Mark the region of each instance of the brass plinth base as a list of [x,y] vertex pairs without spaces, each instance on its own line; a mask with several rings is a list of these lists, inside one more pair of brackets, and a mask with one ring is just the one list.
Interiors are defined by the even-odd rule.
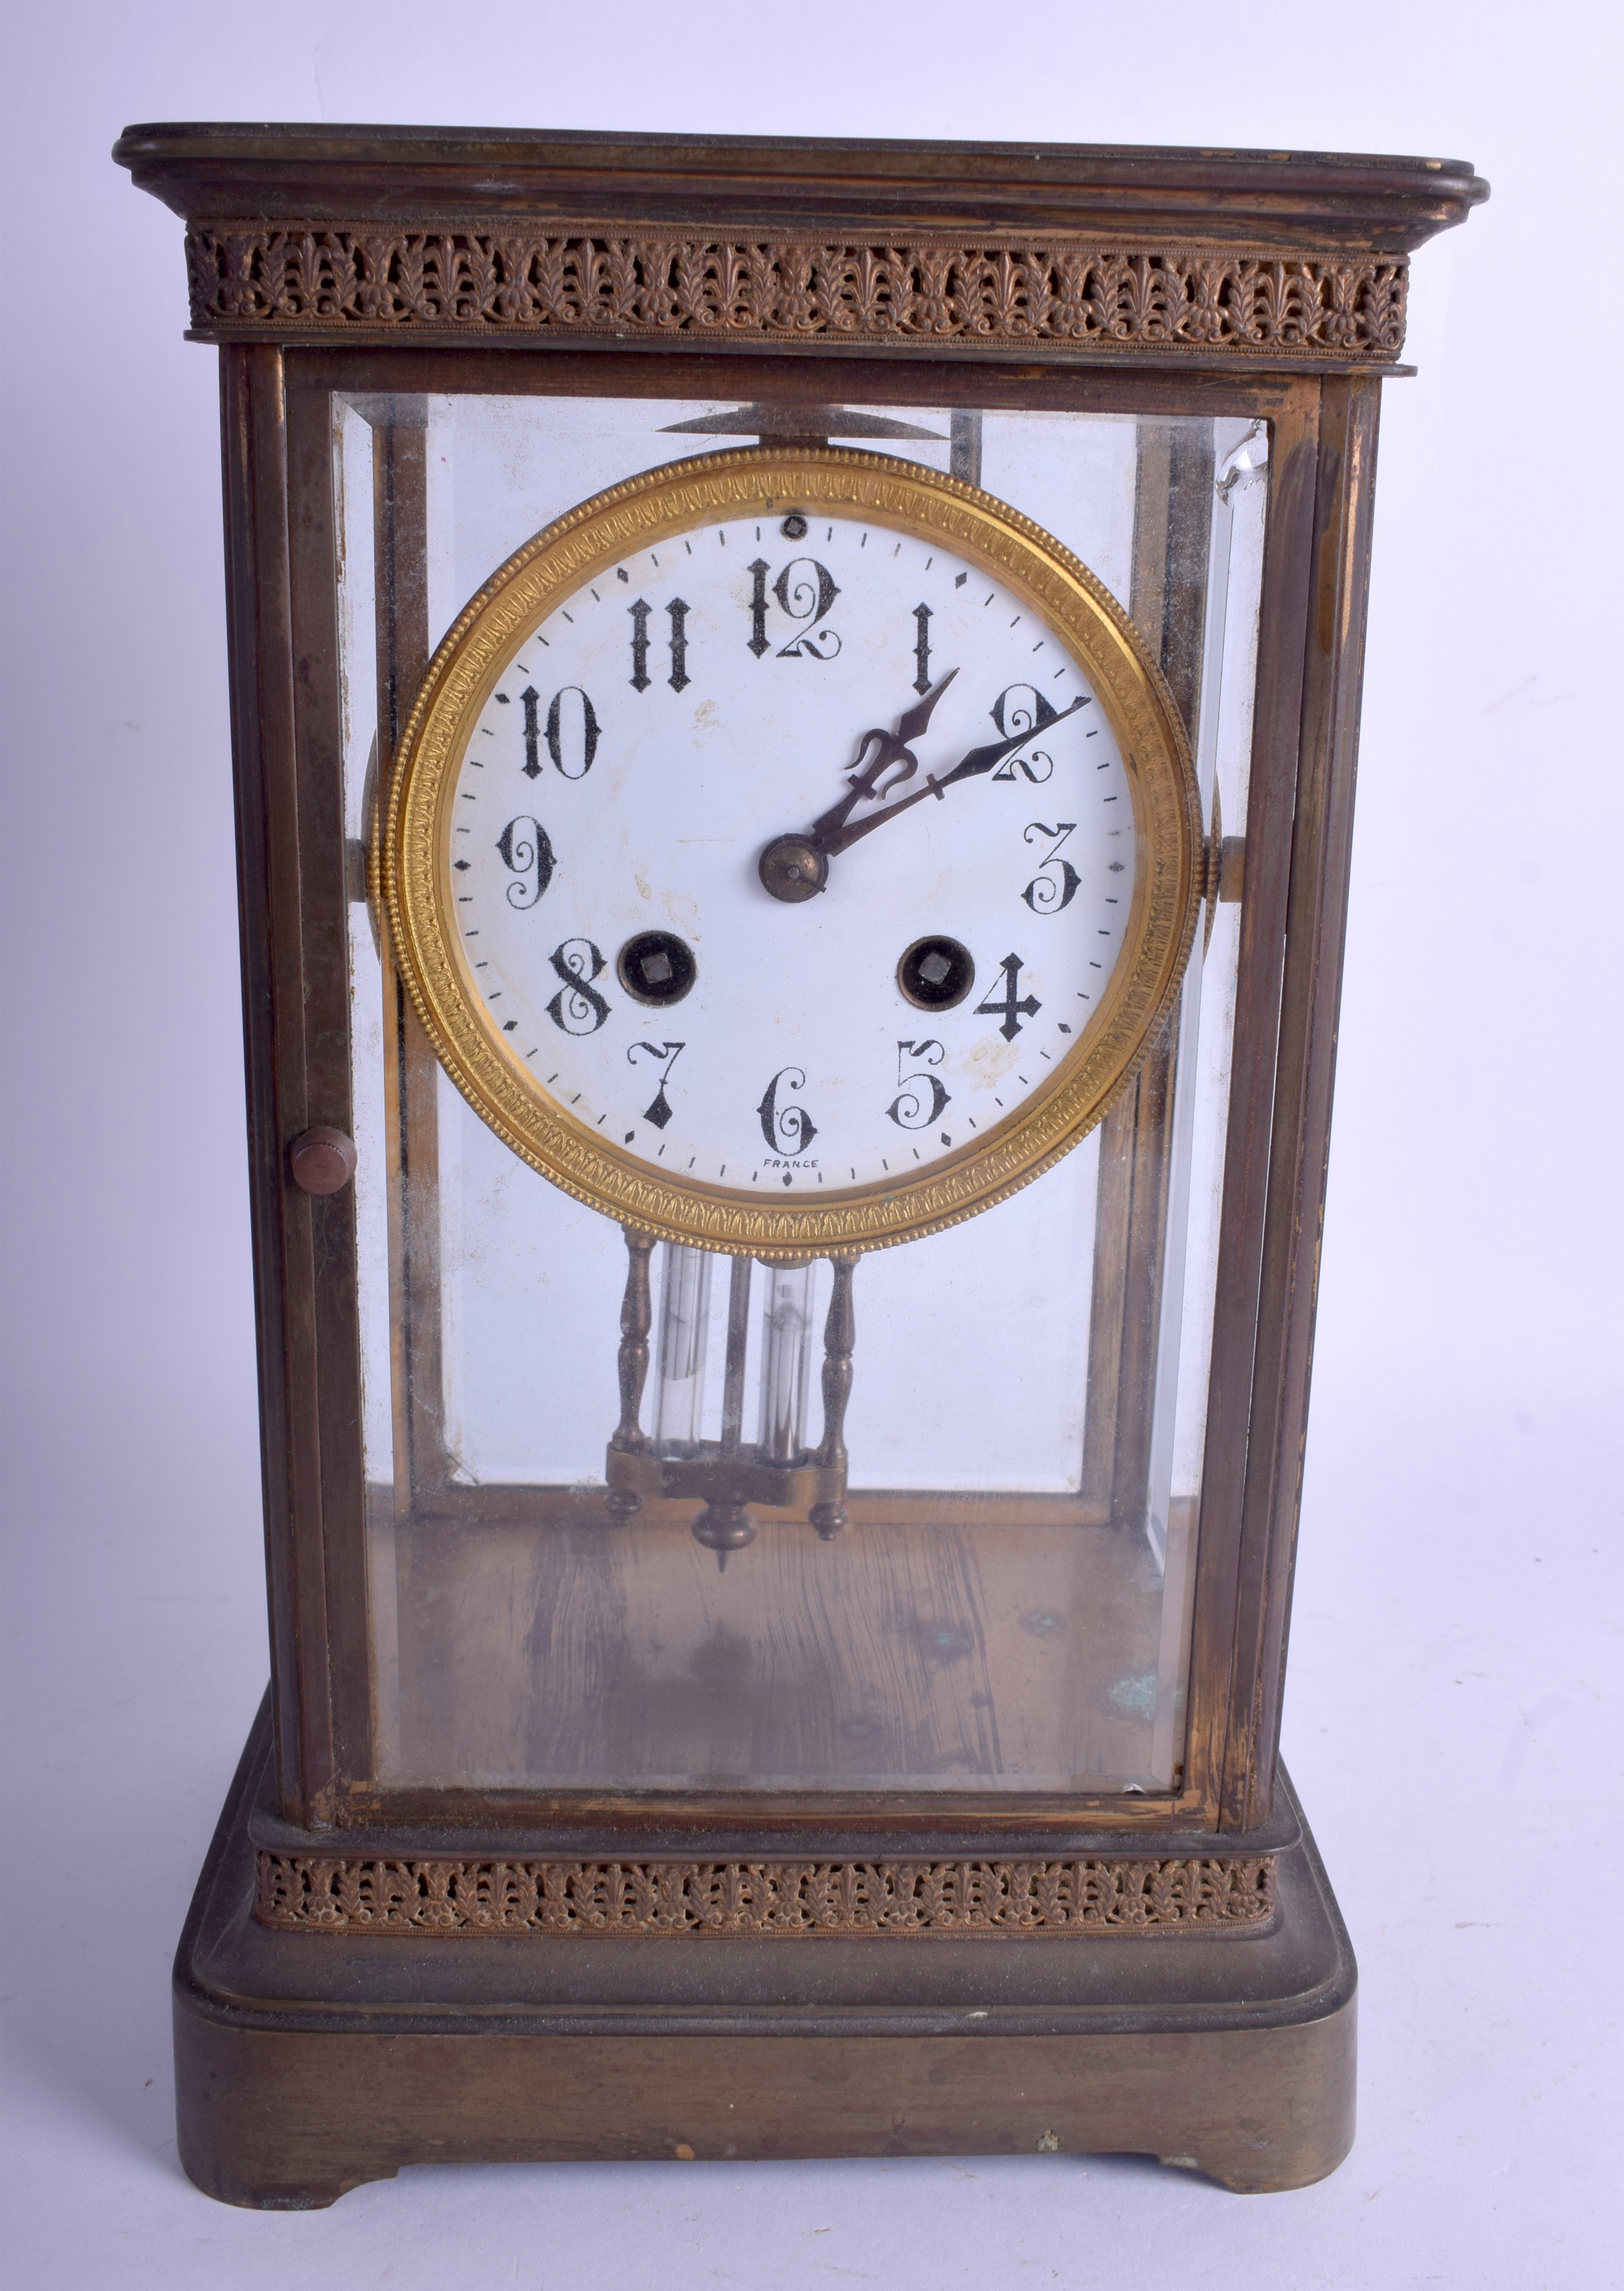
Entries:
[[263,1714],[251,1738],[197,1892],[176,1965],[176,2078],[181,2160],[196,2184],[219,2199],[256,2208],[319,2208],[358,2184],[422,2162],[1138,2152],[1206,2174],[1239,2192],[1305,2186],[1335,2168],[1352,2143],[1355,1963],[1322,1869],[1291,1799],[1259,1843],[1277,1857],[1277,1909],[1260,1925],[1152,1933],[801,1937],[698,1933],[425,1938],[269,1929],[253,1920],[253,1825],[269,1747]]

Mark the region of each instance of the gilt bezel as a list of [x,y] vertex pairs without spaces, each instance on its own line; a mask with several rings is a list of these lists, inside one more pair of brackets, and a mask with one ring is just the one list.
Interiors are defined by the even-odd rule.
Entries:
[[[435,653],[412,709],[380,814],[372,857],[374,881],[394,954],[419,1016],[451,1078],[481,1118],[520,1158],[576,1198],[632,1228],[667,1241],[782,1261],[897,1245],[966,1220],[1033,1182],[1087,1135],[1128,1081],[1173,1004],[1192,944],[1204,878],[1202,809],[1188,742],[1171,695],[1129,616],[1085,565],[1033,522],[985,492],[917,464],[862,451],[805,446],[744,449],[682,460],[646,472],[583,502],[516,551],[464,608]],[[1051,1079],[1000,1126],[908,1178],[857,1185],[808,1199],[777,1200],[655,1171],[575,1120],[518,1060],[471,987],[454,922],[446,818],[458,771],[479,715],[516,648],[561,601],[631,551],[706,522],[812,507],[936,540],[980,565],[1043,616],[1082,666],[1116,735],[1132,795],[1139,864],[1122,953],[1099,1009]]]

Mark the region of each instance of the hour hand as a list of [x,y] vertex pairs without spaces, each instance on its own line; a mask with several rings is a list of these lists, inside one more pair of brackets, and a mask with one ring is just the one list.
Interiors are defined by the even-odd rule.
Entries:
[[[872,727],[859,740],[856,766],[848,783],[850,792],[821,816],[809,832],[810,840],[818,843],[841,828],[858,802],[877,794],[881,776],[894,763],[899,767],[896,782],[911,777],[919,766],[908,744],[928,727],[932,712],[958,672],[955,667],[898,719],[895,733]],[[876,750],[872,761],[863,766],[871,745]]]
[[[900,816],[930,796],[941,798],[946,788],[961,781],[986,773],[1033,740],[1038,728],[1034,727],[1013,737],[969,751],[953,769],[941,776],[928,775],[925,787],[853,824],[841,825],[837,831],[815,837],[820,853],[832,858],[887,821]],[[1084,695],[1050,719],[1041,727],[1046,731],[1088,703]]]
[[905,745],[927,729],[935,708],[959,671],[956,668],[951,671],[912,707],[898,719],[896,737]]

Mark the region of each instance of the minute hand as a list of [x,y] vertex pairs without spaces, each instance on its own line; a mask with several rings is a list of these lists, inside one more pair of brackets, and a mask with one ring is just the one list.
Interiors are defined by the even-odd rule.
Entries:
[[[928,775],[925,786],[899,802],[890,804],[854,824],[847,824],[817,837],[817,848],[826,857],[835,856],[879,826],[901,815],[931,796],[941,798],[946,788],[960,781],[984,774],[1037,736],[1037,727],[1012,738],[971,751],[950,771],[942,776]],[[1058,713],[1041,728],[1046,732],[1088,703],[1086,695]]]

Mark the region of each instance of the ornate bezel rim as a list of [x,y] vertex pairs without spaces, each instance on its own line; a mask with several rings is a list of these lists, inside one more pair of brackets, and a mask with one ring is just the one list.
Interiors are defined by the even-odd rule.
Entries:
[[[380,816],[372,870],[393,950],[419,1016],[452,1080],[485,1121],[521,1159],[587,1205],[657,1238],[780,1260],[897,1245],[966,1220],[1033,1181],[1088,1133],[1130,1078],[1176,994],[1192,942],[1201,889],[1201,805],[1186,737],[1171,695],[1130,619],[1091,572],[1037,525],[986,493],[912,462],[850,449],[768,446],[703,455],[662,465],[584,501],[516,551],[462,610],[436,652],[412,708]],[[712,517],[769,513],[776,502],[864,513],[896,528],[937,536],[984,564],[1048,620],[1081,660],[1117,735],[1131,788],[1141,854],[1123,949],[1103,1005],[1049,1084],[997,1130],[900,1186],[849,1188],[818,1200],[776,1202],[656,1175],[549,1103],[498,1040],[467,984],[454,936],[443,927],[451,907],[440,832],[467,736],[516,643],[560,599],[639,546]]]

